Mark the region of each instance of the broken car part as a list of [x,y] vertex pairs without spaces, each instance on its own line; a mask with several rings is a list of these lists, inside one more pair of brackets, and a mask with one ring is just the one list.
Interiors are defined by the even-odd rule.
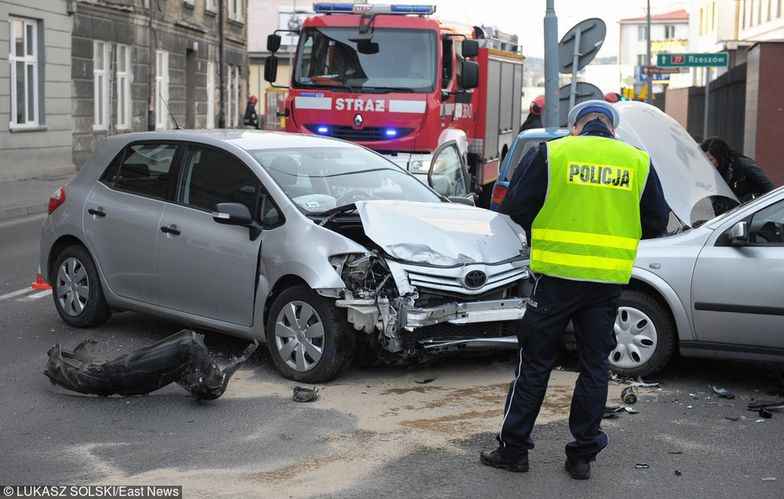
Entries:
[[736,398],[734,394],[728,390],[724,388],[718,388],[715,386],[711,386],[712,391],[721,398],[732,399]]
[[307,388],[298,386],[294,386],[292,399],[293,401],[303,403],[316,401],[319,397],[319,390],[315,387],[312,389]]
[[259,346],[255,340],[234,360],[222,370],[212,359],[203,341],[204,336],[185,329],[151,345],[106,362],[97,362],[92,351],[97,342],[91,339],[83,341],[71,352],[63,351],[58,343],[48,351],[49,357],[45,374],[53,384],[79,393],[103,396],[118,395],[125,396],[144,395],[173,383],[179,384],[197,399],[213,400],[219,398],[224,392],[231,377]]
[[621,400],[625,403],[631,405],[637,403],[637,397],[636,390],[634,386],[626,386],[621,393]]

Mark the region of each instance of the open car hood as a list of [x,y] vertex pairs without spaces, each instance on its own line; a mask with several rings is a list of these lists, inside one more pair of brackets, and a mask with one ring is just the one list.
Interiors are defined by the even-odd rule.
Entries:
[[653,106],[639,102],[618,102],[615,106],[620,115],[620,125],[616,132],[618,138],[649,153],[657,173],[660,178],[666,200],[674,214],[683,222],[689,225],[714,218],[717,214],[716,209],[726,209],[737,204],[737,199],[721,176],[709,161],[693,138],[671,117]]
[[459,204],[388,201],[356,201],[357,209],[367,236],[393,258],[405,261],[433,265],[451,266],[472,263],[495,263],[523,256],[527,258],[524,230],[507,216],[487,210]]

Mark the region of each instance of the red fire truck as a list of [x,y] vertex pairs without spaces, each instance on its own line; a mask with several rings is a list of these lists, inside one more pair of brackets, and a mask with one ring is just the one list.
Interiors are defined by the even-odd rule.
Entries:
[[[471,187],[481,193],[479,205],[488,206],[493,183],[498,175],[500,160],[506,154],[520,127],[523,60],[516,36],[501,33],[492,28],[449,23],[430,17],[435,11],[435,6],[322,3],[313,5],[316,15],[305,20],[301,29],[284,111],[287,131],[331,136],[355,142],[382,153],[414,174],[427,175],[434,152],[445,139],[460,136],[467,145],[466,158]],[[278,59],[275,55],[281,40],[277,32],[267,38],[271,55],[265,63],[265,80],[275,85]]]

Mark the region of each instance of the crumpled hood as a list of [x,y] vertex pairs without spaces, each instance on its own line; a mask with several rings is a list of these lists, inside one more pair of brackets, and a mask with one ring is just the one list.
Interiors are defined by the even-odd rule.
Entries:
[[617,137],[625,142],[648,152],[660,179],[667,203],[680,220],[690,225],[698,221],[710,219],[715,216],[713,205],[708,201],[712,197],[722,197],[737,201],[733,193],[694,140],[674,119],[653,106],[638,102],[618,102],[615,106],[620,115],[620,125],[616,131]]
[[393,258],[411,262],[449,266],[470,263],[496,263],[529,254],[523,229],[512,221],[508,216],[471,206],[448,203],[431,203],[375,200],[355,202],[367,236]]

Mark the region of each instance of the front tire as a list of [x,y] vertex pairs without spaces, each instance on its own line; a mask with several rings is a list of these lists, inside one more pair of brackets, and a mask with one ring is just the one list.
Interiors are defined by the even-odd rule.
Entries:
[[612,370],[620,375],[637,377],[654,375],[662,370],[673,356],[676,337],[676,329],[673,321],[664,304],[658,299],[638,290],[624,290],[621,296],[619,308],[614,327],[617,345],[610,355],[610,365]]
[[298,285],[285,290],[274,301],[270,309],[266,334],[268,345],[273,362],[279,371],[286,377],[296,381],[308,383],[319,383],[329,381],[350,365],[354,353],[355,339],[353,332],[349,330],[344,311],[306,286]]
[[54,268],[53,296],[56,308],[61,318],[72,327],[87,328],[97,326],[105,322],[111,316],[111,310],[105,299],[97,269],[92,258],[86,249],[79,245],[73,245],[64,249],[57,257]]

